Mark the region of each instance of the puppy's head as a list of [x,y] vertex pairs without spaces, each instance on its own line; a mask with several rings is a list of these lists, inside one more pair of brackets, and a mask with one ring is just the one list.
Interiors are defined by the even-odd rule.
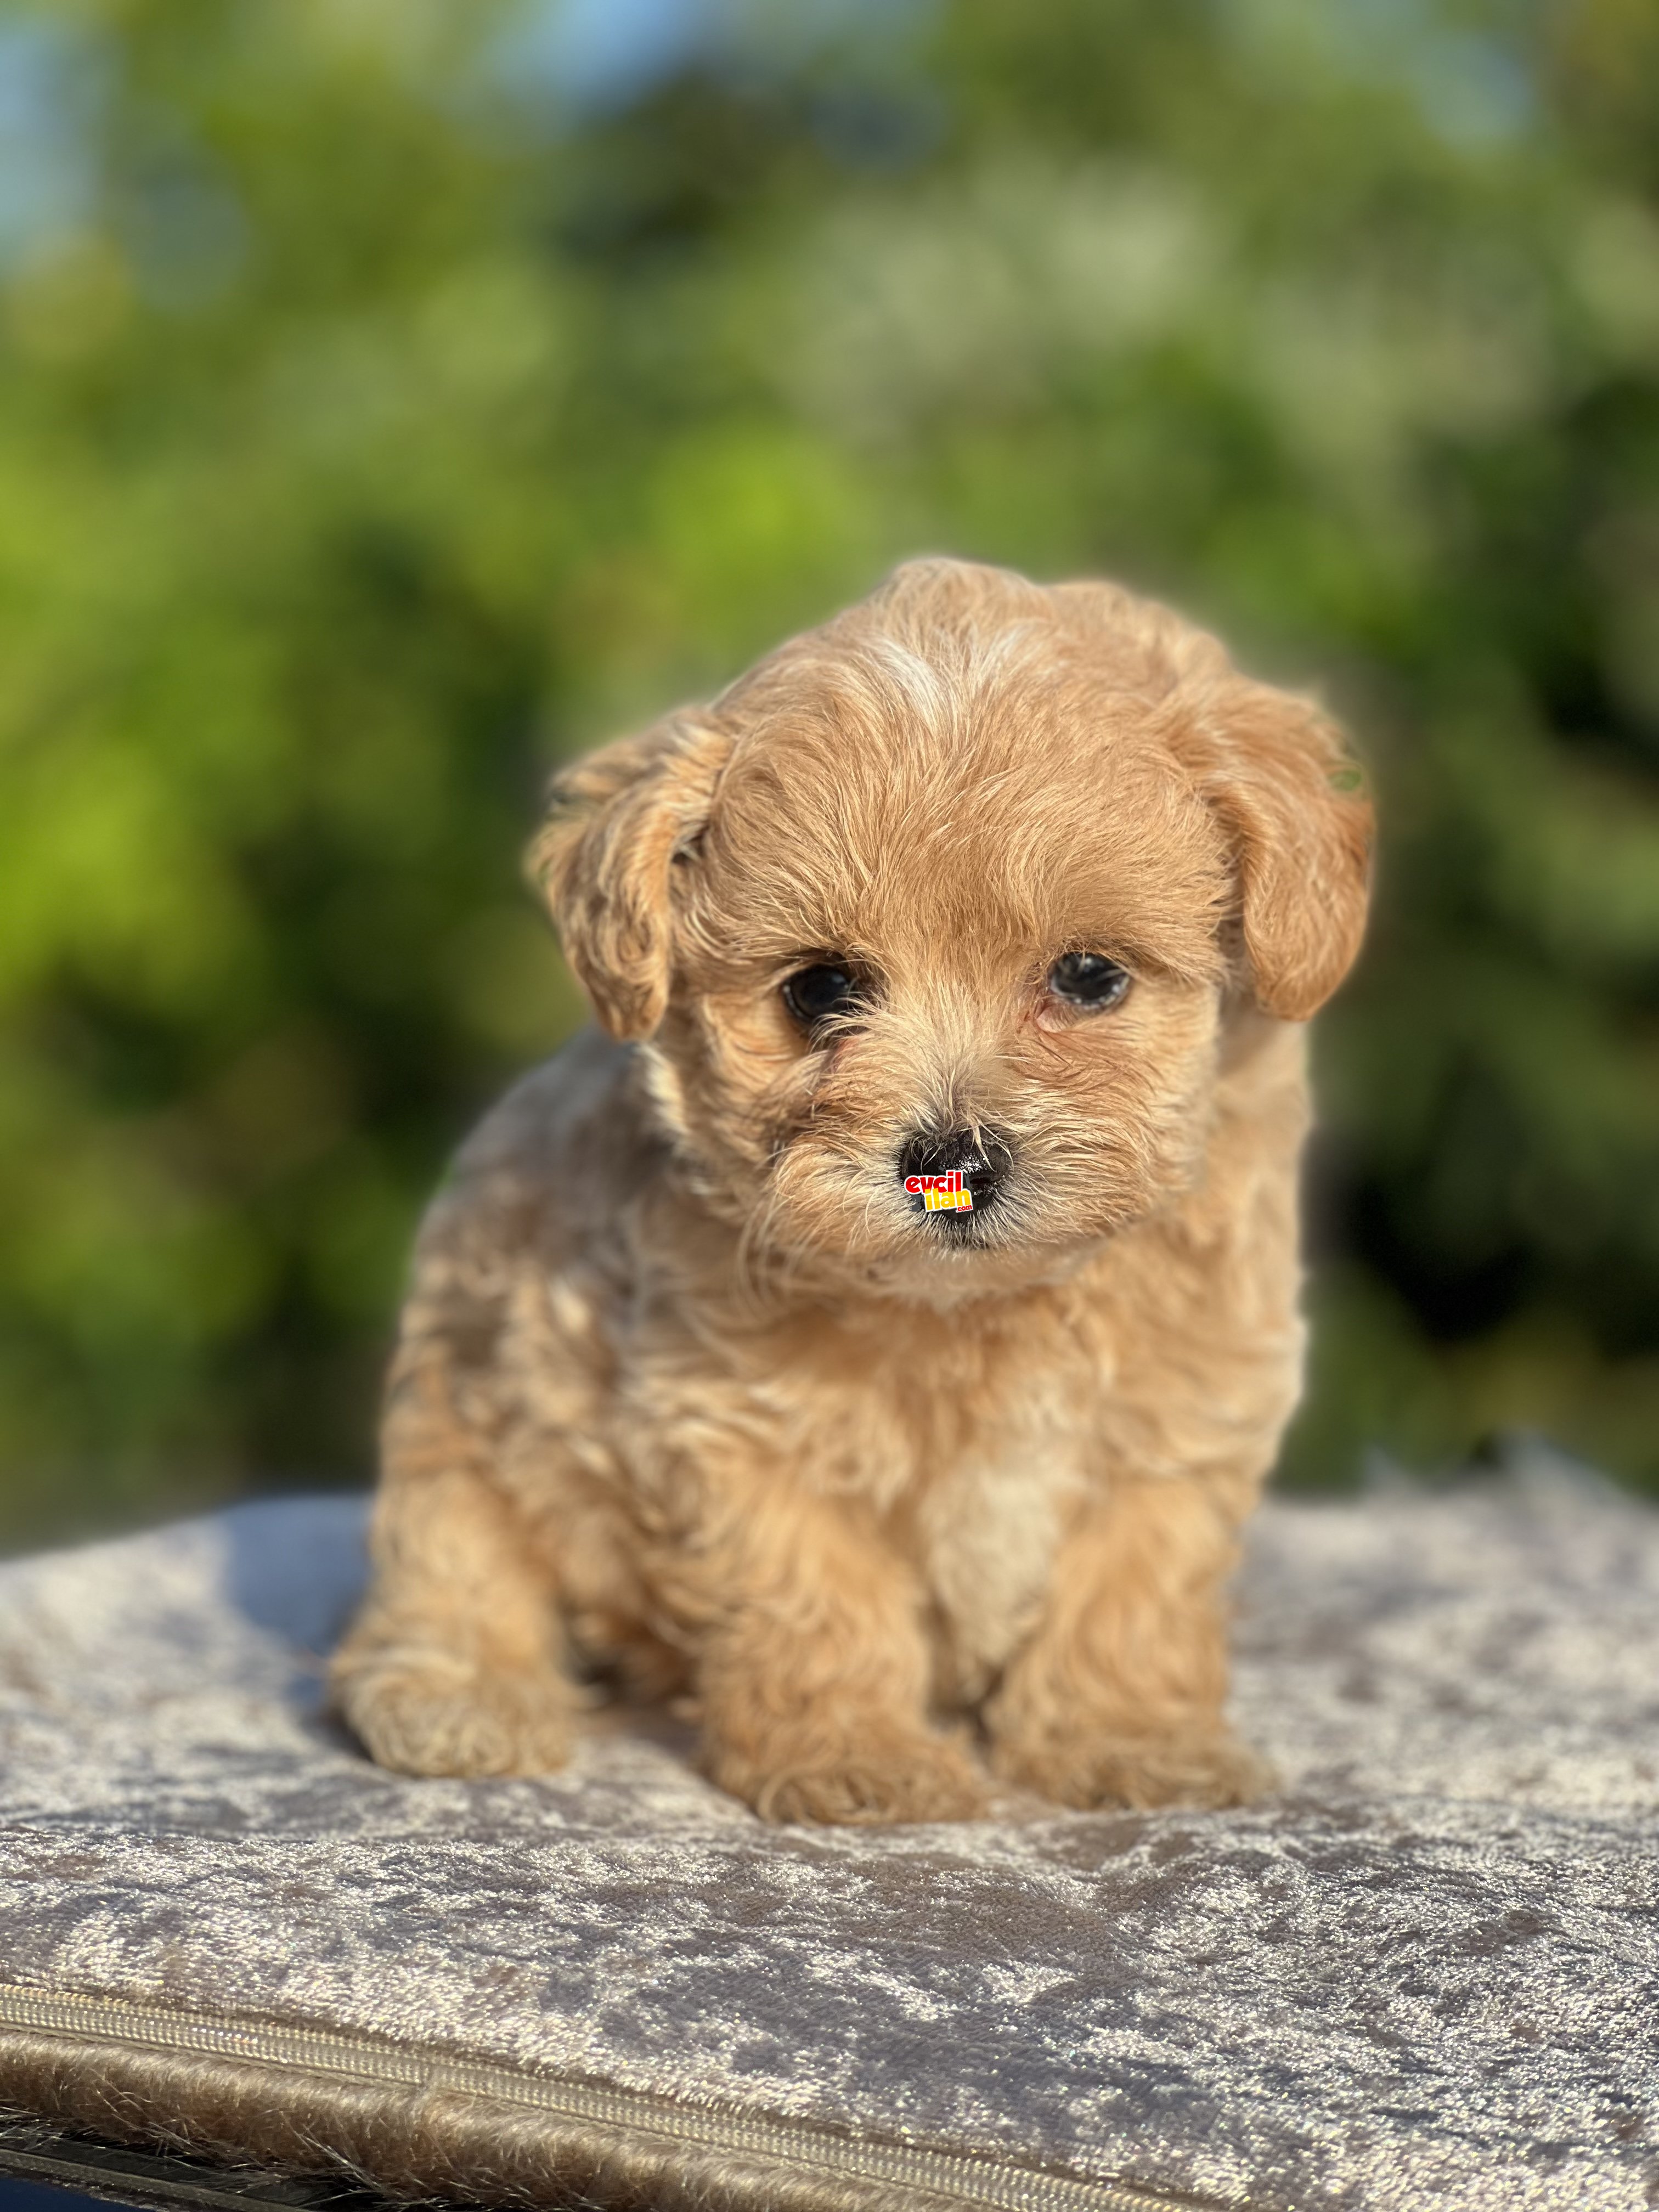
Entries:
[[[939,560],[903,567],[869,600],[775,653],[716,701],[582,761],[560,778],[534,860],[572,963],[611,1032],[643,1042],[659,1105],[706,1200],[744,1229],[752,1252],[897,1293],[939,1300],[1034,1278],[1189,1188],[1201,1164],[1224,1026],[1242,1010],[1301,1022],[1334,990],[1354,957],[1364,923],[1370,813],[1334,729],[1310,703],[1240,678],[1218,644],[1167,611],[1103,583],[1041,588],[1006,572]],[[972,1200],[928,1203],[940,1177]]]

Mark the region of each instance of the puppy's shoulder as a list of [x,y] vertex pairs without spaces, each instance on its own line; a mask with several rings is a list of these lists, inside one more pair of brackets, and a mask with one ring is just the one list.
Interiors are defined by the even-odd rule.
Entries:
[[460,1147],[427,1217],[421,1239],[422,1249],[483,1237],[500,1249],[535,1248],[551,1255],[579,1249],[589,1234],[610,1223],[624,1197],[647,1179],[663,1147],[650,1122],[635,1049],[590,1028],[513,1085]]

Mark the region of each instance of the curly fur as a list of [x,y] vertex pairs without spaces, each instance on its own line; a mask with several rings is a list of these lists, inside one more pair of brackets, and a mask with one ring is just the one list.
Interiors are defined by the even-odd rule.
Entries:
[[[769,1819],[854,1821],[970,1817],[996,1778],[1068,1805],[1234,1802],[1260,1787],[1261,1770],[1225,1728],[1224,1581],[1300,1384],[1295,1176],[1307,1120],[1304,1024],[1352,964],[1364,925],[1371,815],[1333,727],[1313,704],[1241,677],[1213,638],[1108,584],[1040,587],[1009,573],[939,560],[903,567],[872,599],[770,655],[717,700],[581,761],[562,778],[533,860],[571,961],[603,1023],[513,1091],[469,1143],[425,1224],[388,1397],[372,1595],[335,1665],[341,1708],[376,1758],[410,1772],[534,1772],[562,1760],[595,1673],[696,1709],[711,1775]],[[907,1203],[896,1163],[909,1134],[994,1131],[1011,1163],[1003,1191],[965,1230]],[[874,978],[867,1006],[804,1036],[779,994],[792,969],[832,953]],[[1059,955],[1103,951],[1133,978],[1120,1006],[1081,1015],[1044,988]]]

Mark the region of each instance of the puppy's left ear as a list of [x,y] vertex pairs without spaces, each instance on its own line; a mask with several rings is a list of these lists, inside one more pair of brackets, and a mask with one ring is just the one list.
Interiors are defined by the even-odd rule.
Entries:
[[1335,990],[1356,958],[1364,933],[1370,890],[1374,817],[1362,775],[1334,723],[1311,702],[1237,678],[1215,688],[1184,720],[1176,742],[1205,798],[1231,834],[1238,884],[1238,919],[1254,999],[1261,1010],[1285,1020],[1307,1020]]
[[689,710],[582,758],[554,778],[548,818],[528,854],[529,873],[543,892],[568,959],[605,1030],[620,1040],[647,1037],[659,1024],[667,1004],[672,971],[672,877],[677,856],[689,851],[707,818],[715,780],[732,748],[732,737]]

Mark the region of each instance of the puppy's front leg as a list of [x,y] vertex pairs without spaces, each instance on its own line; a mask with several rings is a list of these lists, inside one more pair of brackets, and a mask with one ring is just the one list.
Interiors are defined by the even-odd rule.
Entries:
[[985,1808],[986,1784],[962,1743],[929,1727],[927,1709],[930,1668],[919,1591],[908,1569],[839,1502],[769,1486],[743,1499],[738,1533],[699,1554],[701,1589],[685,1593],[705,1619],[697,1674],[707,1768],[712,1778],[771,1820],[862,1824],[972,1818]]
[[1018,1656],[985,1712],[997,1771],[1009,1780],[1067,1806],[1218,1806],[1249,1802],[1272,1782],[1267,1767],[1229,1732],[1222,1714],[1227,1680],[1222,1584],[1235,1561],[1237,1513],[1200,1480],[1121,1480],[1087,1514],[1060,1550],[1044,1616],[1031,1641]]

